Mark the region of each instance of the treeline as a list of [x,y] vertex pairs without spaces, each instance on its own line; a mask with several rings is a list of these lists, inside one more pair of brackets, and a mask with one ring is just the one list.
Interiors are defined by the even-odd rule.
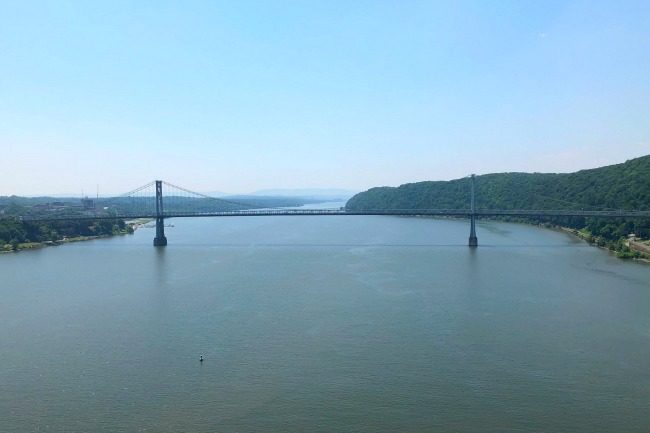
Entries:
[[[566,174],[520,173],[502,173],[476,176],[476,209],[549,209],[572,210],[650,210],[650,155],[630,160],[624,163]],[[347,210],[422,209],[465,209],[469,208],[470,180],[466,178],[449,181],[430,181],[406,184],[398,187],[378,187],[355,195],[346,204]],[[619,245],[622,238],[631,233],[646,239],[650,238],[650,220],[620,220],[589,218],[565,218],[519,218],[515,220],[521,221],[559,225],[581,230],[595,242],[612,246]]]
[[0,249],[18,249],[20,244],[47,242],[51,241],[55,242],[68,238],[83,236],[104,236],[132,232],[133,229],[120,219],[100,220],[39,221],[23,221],[12,218],[0,219]]

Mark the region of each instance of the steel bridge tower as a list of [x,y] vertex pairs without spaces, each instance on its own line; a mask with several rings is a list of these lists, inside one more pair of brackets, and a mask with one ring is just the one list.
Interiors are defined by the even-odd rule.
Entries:
[[154,238],[153,245],[156,246],[167,246],[167,239],[164,232],[164,215],[163,206],[162,185],[162,181],[156,179],[155,183],[156,193],[156,237]]
[[470,223],[471,227],[470,230],[469,243],[469,247],[478,247],[478,242],[475,229],[475,222],[476,218],[475,209],[475,176],[473,173],[471,176],[471,206]]

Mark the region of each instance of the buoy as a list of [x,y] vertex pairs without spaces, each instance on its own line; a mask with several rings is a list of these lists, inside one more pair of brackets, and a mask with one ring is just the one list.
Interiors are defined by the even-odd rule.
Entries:
[[200,355],[200,362],[202,363],[204,360],[202,355]]

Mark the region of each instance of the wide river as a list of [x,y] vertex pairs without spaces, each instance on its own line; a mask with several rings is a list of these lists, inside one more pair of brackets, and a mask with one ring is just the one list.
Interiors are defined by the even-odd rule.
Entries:
[[479,249],[466,247],[469,229],[467,221],[371,216],[184,218],[167,221],[168,248],[152,248],[153,229],[142,228],[133,235],[0,255],[0,432],[271,432],[275,433],[330,432],[554,432],[617,433],[650,431],[650,265],[621,261],[564,233],[524,225],[484,222],[478,225]]

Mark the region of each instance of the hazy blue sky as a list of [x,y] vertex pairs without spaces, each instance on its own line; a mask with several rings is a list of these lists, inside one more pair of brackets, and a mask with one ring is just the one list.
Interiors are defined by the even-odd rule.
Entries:
[[0,1],[0,195],[93,191],[98,183],[102,192],[124,192],[157,178],[202,191],[246,192],[262,188],[331,187],[358,189],[423,180],[451,179],[469,174],[506,171],[570,171],[618,162],[650,153],[650,1],[469,1],[224,1],[63,1]]

